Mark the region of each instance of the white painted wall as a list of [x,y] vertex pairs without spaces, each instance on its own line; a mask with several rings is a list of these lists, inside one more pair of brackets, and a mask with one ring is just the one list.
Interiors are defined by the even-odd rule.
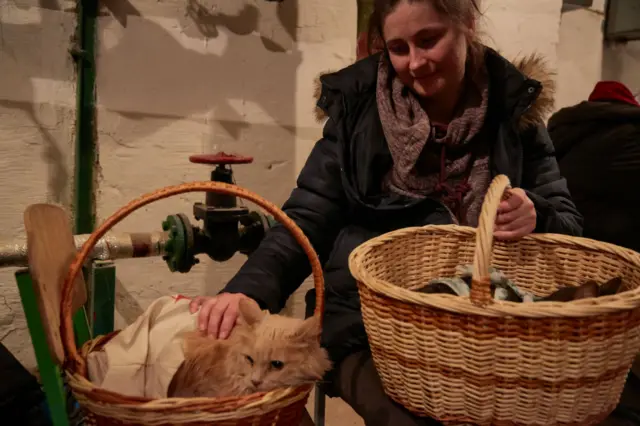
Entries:
[[556,107],[559,108],[575,104],[586,99],[596,83],[601,79],[603,59],[603,37],[601,29],[604,16],[604,4],[594,4],[595,8],[587,9],[578,9],[569,11],[562,14],[560,32],[560,43],[558,49],[558,89]]
[[[69,206],[72,191],[75,108],[74,65],[67,51],[75,28],[75,14],[55,10],[39,8],[35,0],[0,0],[0,206],[0,242],[9,242],[23,235],[23,211],[27,205],[39,202],[54,202]],[[28,366],[36,365],[12,269],[0,269],[0,341]]]
[[[342,67],[353,60],[355,33],[355,2],[331,1],[286,1],[280,4],[263,1],[209,0],[200,2],[200,12],[190,11],[183,1],[158,2],[145,0],[135,0],[130,3],[140,16],[127,16],[126,28],[117,14],[100,19],[100,49],[98,66],[99,140],[102,171],[98,202],[100,218],[104,218],[131,199],[143,193],[179,182],[208,179],[210,168],[188,163],[189,154],[228,151],[255,156],[254,165],[235,167],[237,182],[279,205],[286,200],[311,146],[321,135],[321,128],[313,119],[312,79],[320,70]],[[192,295],[217,292],[240,266],[245,256],[240,255],[223,264],[205,261],[187,275],[172,274],[161,259],[118,262],[119,296],[135,300],[142,309],[160,295],[177,292]],[[125,220],[118,228],[122,230],[149,231],[156,229],[167,214],[192,211],[192,203],[204,199],[204,194],[195,194],[159,202]],[[140,312],[124,312],[118,312],[129,320]]]
[[640,95],[640,41],[634,41],[626,44],[611,45],[606,47],[604,51],[603,66],[603,79],[622,81],[636,96]]
[[481,32],[485,34],[486,43],[500,51],[508,59],[528,55],[535,52],[545,56],[550,67],[556,67],[557,61],[557,49],[559,41],[559,35],[561,0],[537,0],[533,1],[513,0],[482,0],[481,7],[484,14],[483,23],[480,27]]
[[558,108],[575,104],[587,99],[597,82],[601,80],[613,80],[622,82],[630,88],[636,94],[640,92],[640,41],[631,42],[624,44],[603,44],[603,35],[602,31],[605,7],[605,0],[595,0],[592,8],[572,10],[562,14],[560,32],[560,42],[558,48],[558,90],[556,106]]

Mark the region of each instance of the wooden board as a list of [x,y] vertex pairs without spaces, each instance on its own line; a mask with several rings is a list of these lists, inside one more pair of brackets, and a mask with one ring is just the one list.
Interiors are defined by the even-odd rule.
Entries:
[[[24,223],[27,236],[27,251],[30,271],[48,345],[54,362],[60,365],[64,359],[64,352],[60,336],[60,320],[62,286],[70,265],[74,258],[76,251],[70,220],[64,209],[58,206],[49,204],[35,204],[28,207],[24,213]],[[86,303],[87,297],[86,287],[83,277],[81,273],[76,279],[73,300],[73,313]]]

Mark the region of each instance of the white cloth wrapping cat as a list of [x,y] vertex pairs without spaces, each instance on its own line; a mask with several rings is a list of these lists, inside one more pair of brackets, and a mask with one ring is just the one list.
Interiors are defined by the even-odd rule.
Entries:
[[160,398],[166,397],[169,384],[184,358],[182,334],[196,329],[197,313],[191,314],[189,310],[190,300],[181,296],[164,296],[154,301],[136,321],[124,329],[110,341],[99,351],[90,353],[87,360],[89,379],[94,383],[104,389],[126,395],[139,397]]

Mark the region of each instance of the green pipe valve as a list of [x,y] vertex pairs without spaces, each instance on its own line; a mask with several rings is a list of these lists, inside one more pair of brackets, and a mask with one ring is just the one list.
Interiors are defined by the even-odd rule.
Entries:
[[[252,211],[238,203],[237,197],[232,195],[207,192],[204,204],[200,202],[193,204],[194,219],[203,221],[203,228],[192,225],[185,214],[177,214],[168,216],[161,226],[169,234],[163,258],[172,272],[189,272],[198,261],[196,255],[205,254],[214,261],[220,262],[228,260],[237,253],[248,255],[257,248],[267,231],[275,221],[272,217],[257,211]],[[230,164],[250,164],[254,158],[219,153],[211,155],[196,155],[189,157],[192,163],[216,165],[211,174],[211,181],[234,184],[233,174]]]

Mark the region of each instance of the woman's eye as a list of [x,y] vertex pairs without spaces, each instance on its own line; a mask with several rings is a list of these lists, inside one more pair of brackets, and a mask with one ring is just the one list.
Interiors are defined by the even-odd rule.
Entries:
[[408,47],[394,44],[389,46],[388,45],[388,50],[392,53],[396,55],[402,55],[407,53],[408,51]]
[[246,358],[248,362],[252,365],[254,364],[254,361],[251,356],[247,355],[245,355]]
[[273,360],[272,362],[271,360],[271,367],[274,369],[279,370],[283,368],[284,367],[284,363],[281,361],[277,360]]
[[434,38],[427,38],[420,40],[420,47],[423,48],[430,47],[434,45],[436,41]]
[[424,36],[420,38],[418,44],[420,48],[431,48],[437,44],[443,38],[444,34],[438,34],[440,33],[431,35],[427,36]]

